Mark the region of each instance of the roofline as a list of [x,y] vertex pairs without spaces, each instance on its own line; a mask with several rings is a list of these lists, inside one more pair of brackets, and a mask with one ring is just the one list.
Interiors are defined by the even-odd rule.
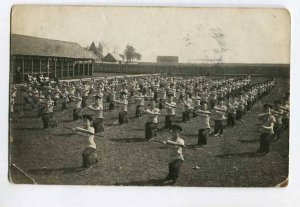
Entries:
[[58,58],[62,58],[75,59],[79,60],[81,59],[90,60],[94,60],[95,62],[95,59],[91,58],[77,58],[71,57],[57,56],[50,56],[36,55],[32,55],[18,54],[9,54],[12,56],[18,55],[23,56],[39,57],[45,57]]
[[15,35],[27,37],[34,38],[42,39],[46,40],[55,41],[69,43],[77,44],[78,45],[81,47],[77,42],[69,41],[54,39],[52,39],[40,37],[27,35],[12,33],[9,35]]

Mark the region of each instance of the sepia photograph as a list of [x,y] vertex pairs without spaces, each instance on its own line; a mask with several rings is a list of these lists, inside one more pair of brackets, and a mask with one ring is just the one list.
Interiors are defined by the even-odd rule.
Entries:
[[9,96],[8,181],[14,184],[59,185],[136,186],[206,187],[287,187],[289,178],[290,66],[291,20],[289,11],[284,8],[248,8],[158,7],[102,6],[14,5],[11,9],[11,18],[9,58]]

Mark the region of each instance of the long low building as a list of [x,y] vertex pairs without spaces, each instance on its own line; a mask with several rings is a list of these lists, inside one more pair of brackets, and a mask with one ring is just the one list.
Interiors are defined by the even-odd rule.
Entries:
[[10,55],[10,62],[11,66],[10,71],[10,75],[11,81],[16,81],[16,78],[19,79],[18,82],[24,82],[27,74],[40,74],[47,75],[50,79],[57,78],[62,79],[75,78],[88,77],[93,75],[95,59],[99,58],[91,52],[86,50],[78,44],[73,42],[60,41],[56,40],[35,37],[16,34],[11,34]]

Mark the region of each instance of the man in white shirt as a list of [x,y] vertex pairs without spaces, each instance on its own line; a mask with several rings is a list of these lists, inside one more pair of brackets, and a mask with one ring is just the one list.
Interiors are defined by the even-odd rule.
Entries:
[[95,134],[97,134],[104,131],[103,114],[103,103],[102,96],[97,96],[96,94],[95,99],[95,104],[93,105],[88,106],[88,109],[93,111],[94,113],[94,117],[93,126],[95,130]]
[[172,140],[168,140],[163,142],[163,143],[168,145],[169,147],[169,172],[165,179],[164,185],[165,184],[174,184],[176,183],[179,176],[180,170],[180,168],[184,160],[182,152],[182,148],[184,145],[184,141],[183,139],[179,137],[179,134],[182,129],[180,126],[176,125],[172,125],[171,130],[172,128]]
[[56,126],[56,121],[54,125],[53,123],[54,123],[52,119],[53,115],[53,112],[54,102],[51,98],[51,94],[47,94],[46,97],[46,98],[42,104],[43,105],[42,114],[42,118],[44,129],[44,137],[46,138],[50,138],[52,137],[51,132],[51,128]]
[[98,162],[96,151],[96,145],[94,141],[95,131],[96,130],[92,127],[92,123],[93,119],[91,116],[87,115],[83,115],[84,125],[84,127],[83,128],[79,127],[73,128],[74,131],[85,138],[85,149],[82,154],[83,163],[83,167],[85,168],[89,168],[90,167]]
[[183,105],[182,120],[182,122],[186,123],[185,122],[190,120],[190,112],[193,108],[193,102],[191,98],[190,99],[190,94],[188,93],[186,93],[184,97],[184,99],[182,103]]
[[199,125],[198,136],[198,140],[197,145],[201,146],[206,145],[207,145],[207,138],[210,131],[210,114],[211,114],[208,110],[207,101],[201,101],[201,108],[197,110],[195,110],[195,113],[198,114],[199,118]]
[[166,109],[165,124],[165,128],[169,130],[171,130],[172,125],[174,117],[175,117],[175,112],[176,104],[177,103],[173,102],[173,96],[174,98],[173,94],[171,94],[168,96],[168,100],[164,103]]
[[122,125],[123,124],[128,123],[128,111],[127,113],[128,106],[128,102],[126,98],[126,94],[125,92],[121,92],[120,96],[121,96],[120,100],[118,100],[114,101],[120,105],[120,110],[118,118],[118,123]]
[[228,114],[227,121],[227,125],[228,127],[232,127],[234,128],[236,124],[236,109],[238,106],[237,107],[238,102],[237,104],[236,99],[235,97],[230,97],[228,101],[228,111],[227,109]]
[[153,99],[150,103],[150,107],[144,111],[146,112],[144,113],[148,114],[147,123],[146,121],[145,130],[145,137],[148,141],[149,140],[155,136],[156,136],[156,133],[158,121],[158,117],[160,113],[160,111],[157,107],[156,109],[156,101],[154,100]]
[[142,111],[144,107],[144,96],[142,92],[142,90],[139,90],[137,95],[135,96],[136,104],[137,104],[136,106],[136,110],[135,117],[137,118],[142,116]]
[[257,150],[258,154],[262,155],[266,155],[269,154],[270,148],[270,141],[272,140],[274,132],[274,124],[276,121],[274,116],[272,115],[271,110],[272,106],[269,104],[265,104],[264,107],[264,113],[259,115],[258,116],[258,117],[261,122],[261,129],[260,144],[260,148]]
[[82,100],[80,91],[77,91],[74,93],[78,95],[76,96],[69,96],[73,102],[73,107],[74,105],[73,112],[73,119],[74,121],[78,120],[82,118]]
[[223,128],[224,130],[223,120],[225,120],[225,114],[227,110],[227,108],[224,104],[224,100],[222,99],[219,100],[220,104],[220,105],[215,106],[213,109],[214,116],[213,118],[215,123],[214,128],[214,136],[223,136]]

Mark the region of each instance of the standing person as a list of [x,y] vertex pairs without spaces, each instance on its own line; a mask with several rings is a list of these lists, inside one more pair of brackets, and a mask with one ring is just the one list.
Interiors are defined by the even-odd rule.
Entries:
[[168,99],[164,104],[166,109],[165,124],[165,128],[169,130],[171,130],[172,124],[173,124],[173,120],[175,116],[175,112],[176,104],[173,100],[173,94],[169,94]]
[[79,91],[77,91],[74,93],[78,95],[76,96],[70,96],[71,99],[74,104],[73,115],[73,119],[74,121],[78,120],[82,118],[82,103],[81,92]]
[[82,154],[83,166],[85,168],[90,168],[92,165],[97,163],[98,161],[96,151],[96,145],[94,141],[95,130],[92,126],[92,123],[93,119],[91,116],[87,115],[83,115],[84,125],[83,127],[79,127],[73,128],[74,131],[78,133],[82,136],[87,137],[85,145],[85,148]]
[[210,107],[213,108],[214,108],[215,104],[216,106],[217,98],[217,92],[215,88],[212,88],[209,94],[210,103]]
[[93,126],[95,130],[95,134],[97,134],[104,131],[103,114],[103,103],[102,96],[97,96],[96,94],[95,98],[95,102],[94,105],[90,105],[89,104],[88,109],[93,111],[94,113],[94,117]]
[[165,87],[161,84],[159,89],[158,90],[159,107],[160,110],[162,110],[165,102],[167,98]]
[[84,83],[82,87],[82,95],[81,93],[82,97],[82,108],[84,108],[88,105],[87,101],[88,103],[88,98],[90,91],[90,89],[87,83]]
[[50,138],[52,137],[50,128],[56,126],[52,124],[53,110],[54,105],[54,101],[51,99],[51,95],[49,94],[47,94],[43,106],[42,118],[44,131],[44,137],[46,138]]
[[109,92],[109,110],[114,110],[115,107],[116,95],[115,87],[111,87],[111,90]]
[[239,121],[244,122],[244,120],[242,119],[245,107],[244,107],[246,103],[242,96],[242,93],[241,92],[237,94],[239,95],[239,96],[237,100],[238,106],[236,112],[236,120]]
[[127,123],[128,123],[128,102],[126,97],[126,93],[125,92],[121,92],[120,97],[121,95],[120,100],[118,100],[114,101],[120,105],[120,109],[118,119],[118,123],[121,125]]
[[186,93],[183,99],[184,99],[182,103],[183,105],[182,120],[182,122],[186,123],[185,122],[190,120],[190,111],[193,107],[192,104],[193,106],[193,102],[191,98],[190,99],[190,94],[188,93]]
[[284,111],[283,114],[282,122],[283,124],[283,129],[288,131],[289,129],[289,111],[290,109],[288,101],[286,98],[283,98],[282,100],[282,104],[280,108]]
[[195,110],[195,113],[199,115],[199,125],[198,136],[198,140],[197,145],[200,146],[207,145],[207,138],[210,131],[210,117],[211,113],[208,110],[207,101],[201,101],[201,108],[197,110]]
[[223,128],[224,130],[223,120],[225,120],[225,114],[227,110],[227,108],[224,104],[224,100],[223,99],[219,99],[219,101],[220,105],[215,106],[213,110],[214,112],[214,123],[215,121],[214,130],[214,136],[223,136]]
[[227,112],[228,112],[227,122],[227,126],[229,127],[233,127],[234,128],[236,124],[236,111],[237,105],[236,98],[234,97],[229,97],[228,103],[227,107],[228,106]]
[[17,67],[17,69],[15,79],[16,82],[14,83],[18,84],[22,82],[22,72],[20,67]]
[[61,93],[60,93],[62,97],[63,101],[62,102],[62,110],[64,110],[68,109],[70,100],[69,98],[69,94],[65,87],[63,87],[63,89]]
[[137,104],[136,106],[136,110],[135,117],[137,118],[142,116],[142,112],[144,107],[144,96],[142,90],[137,91],[139,92],[138,95],[135,95],[135,99]]
[[169,165],[168,163],[169,168],[169,172],[165,179],[164,178],[165,182],[162,184],[175,184],[177,181],[179,176],[180,170],[180,168],[184,160],[182,152],[182,148],[184,145],[184,141],[180,136],[180,131],[182,131],[181,127],[177,125],[172,125],[171,130],[172,128],[172,138],[171,140],[163,141],[163,143],[168,145],[169,155]]
[[156,107],[156,101],[154,100],[153,99],[150,103],[150,107],[144,111],[146,112],[144,113],[148,114],[147,123],[146,121],[145,130],[145,138],[148,140],[152,139],[155,135],[156,137],[156,133],[158,122],[158,115],[160,114],[160,110],[157,108]]
[[279,140],[281,135],[283,126],[282,124],[282,120],[283,110],[281,109],[280,108],[281,101],[280,100],[276,100],[275,102],[274,100],[275,108],[274,106],[274,111],[271,112],[273,113],[275,118],[274,129],[274,138],[276,141]]
[[259,115],[258,116],[261,122],[261,132],[260,143],[260,147],[257,151],[257,153],[261,155],[265,155],[269,154],[270,148],[270,142],[272,138],[274,133],[274,129],[275,117],[271,114],[271,110],[272,106],[269,104],[265,104],[264,107],[264,113]]

